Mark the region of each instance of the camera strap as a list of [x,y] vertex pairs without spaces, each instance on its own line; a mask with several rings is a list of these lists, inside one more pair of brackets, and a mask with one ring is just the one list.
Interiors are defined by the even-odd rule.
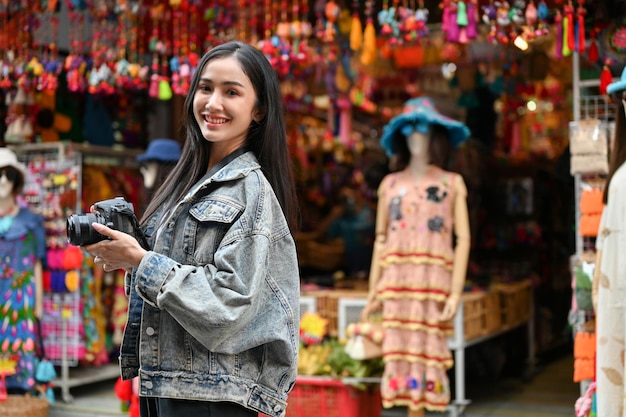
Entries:
[[215,174],[235,159],[248,151],[248,148],[244,146],[232,152],[212,167],[190,190],[187,195],[166,213],[162,217],[156,233],[155,240],[158,239],[164,225],[168,222],[172,215],[181,204],[189,199],[194,198],[198,199],[204,197],[214,190],[217,186],[215,181],[212,181],[205,185],[205,182],[209,180]]
[[212,167],[191,189],[188,194],[198,198],[201,198],[207,195],[215,189],[215,182],[211,182],[205,186],[204,183],[219,171],[235,159],[248,151],[248,147],[241,147],[231,153],[224,158]]

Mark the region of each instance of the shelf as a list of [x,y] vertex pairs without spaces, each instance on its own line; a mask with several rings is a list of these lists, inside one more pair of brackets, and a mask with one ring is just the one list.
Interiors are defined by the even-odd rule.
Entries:
[[99,382],[109,380],[116,380],[120,375],[119,365],[111,363],[101,366],[91,366],[71,368],[70,367],[68,379],[64,381],[62,376],[52,381],[53,385],[62,388],[62,397],[63,401],[68,403],[73,401],[73,399],[69,392],[70,388]]

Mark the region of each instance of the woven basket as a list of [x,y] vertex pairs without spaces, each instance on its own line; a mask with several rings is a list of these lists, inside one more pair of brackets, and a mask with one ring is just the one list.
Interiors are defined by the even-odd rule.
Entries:
[[9,395],[7,401],[0,401],[0,416],[23,417],[47,417],[49,410],[49,403],[47,399],[35,397],[31,397],[19,395]]

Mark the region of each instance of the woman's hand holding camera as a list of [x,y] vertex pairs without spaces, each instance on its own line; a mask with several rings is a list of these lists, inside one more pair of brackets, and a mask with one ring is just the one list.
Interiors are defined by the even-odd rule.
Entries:
[[134,237],[126,233],[114,230],[101,224],[93,222],[92,227],[99,233],[109,238],[90,245],[84,246],[84,249],[94,256],[94,264],[102,264],[104,271],[108,272],[120,269],[129,270],[134,267],[137,267],[147,252]]

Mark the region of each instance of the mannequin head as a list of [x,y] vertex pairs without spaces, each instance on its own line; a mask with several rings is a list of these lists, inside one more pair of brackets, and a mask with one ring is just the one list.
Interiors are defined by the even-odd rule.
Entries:
[[[408,165],[412,158],[420,156],[425,158],[426,163],[437,165],[445,168],[451,149],[463,143],[469,136],[470,132],[466,125],[459,121],[455,120],[440,113],[435,106],[433,100],[427,97],[419,97],[408,100],[405,104],[402,113],[392,118],[384,128],[381,140],[381,146],[385,149],[387,156],[396,158],[397,168],[402,169]],[[426,147],[419,147],[420,153],[416,154],[416,146],[422,142]],[[413,142],[420,137],[421,141]]]
[[26,168],[18,161],[14,152],[7,148],[0,148],[0,199],[14,198],[16,196],[21,192],[24,185]]
[[415,159],[415,158],[429,162],[430,160],[429,150],[430,146],[430,130],[426,134],[416,130],[408,135],[406,138],[408,150],[411,155],[411,159]]
[[0,172],[0,200],[6,199],[14,195],[14,187],[16,180],[13,174],[9,172],[9,168],[3,168]]
[[144,179],[144,185],[146,189],[151,190],[163,183],[166,177],[176,164],[180,157],[181,151],[180,143],[172,139],[166,139],[163,138],[151,140],[145,153],[136,157],[137,161],[141,164],[140,171]]
[[157,185],[162,183],[173,168],[175,166],[175,162],[165,162],[152,160],[141,164],[139,170],[143,177],[144,181],[144,185],[146,189],[151,190]]
[[422,133],[416,130],[407,136],[397,136],[394,143],[395,153],[395,169],[401,170],[407,167],[414,159],[418,158],[427,164],[431,164],[443,168],[447,167],[450,159],[452,148],[448,135],[447,129],[440,125],[430,125],[428,133]]

